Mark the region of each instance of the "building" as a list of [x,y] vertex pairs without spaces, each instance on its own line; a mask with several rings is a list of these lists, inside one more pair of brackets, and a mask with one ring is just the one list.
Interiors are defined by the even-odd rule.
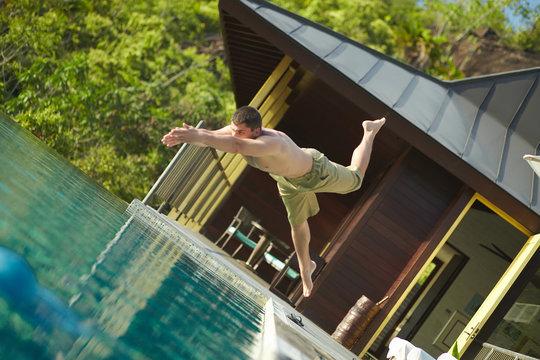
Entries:
[[[357,353],[384,357],[384,344],[395,335],[407,339],[435,356],[448,350],[456,340],[463,359],[474,358],[484,342],[532,356],[540,357],[540,224],[539,179],[521,157],[525,154],[540,154],[540,68],[453,81],[441,81],[297,15],[262,0],[220,0],[220,13],[224,38],[237,106],[252,104],[260,109],[265,126],[283,130],[301,146],[317,148],[335,162],[346,163],[362,136],[361,121],[385,115],[388,121],[375,143],[372,159],[361,191],[346,195],[320,194],[321,212],[310,220],[312,232],[311,248],[327,262],[315,281],[312,297],[304,299],[298,286],[286,295],[303,313],[331,334],[355,301],[363,295],[375,301],[389,297],[353,349]],[[169,216],[190,225],[212,239],[220,236],[240,206],[250,209],[278,239],[291,243],[288,222],[274,182],[267,174],[247,167],[237,156],[217,154],[210,160],[219,165],[223,176],[201,174],[196,181],[207,176],[213,182],[195,191],[189,206],[175,203]]]

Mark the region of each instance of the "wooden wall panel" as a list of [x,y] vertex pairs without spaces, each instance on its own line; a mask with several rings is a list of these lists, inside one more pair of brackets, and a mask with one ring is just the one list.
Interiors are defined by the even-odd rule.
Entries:
[[371,202],[368,209],[362,203],[353,211],[365,213],[362,218],[348,225],[350,234],[338,249],[332,249],[329,254],[331,260],[324,272],[317,280],[315,291],[311,298],[300,301],[298,307],[311,319],[331,334],[343,317],[359,298],[364,294],[376,302],[386,295],[394,295],[388,292],[394,289],[418,255],[418,250],[422,248],[463,185],[441,168],[419,153],[413,150],[407,155],[402,164],[393,170],[374,191],[373,197],[377,197],[377,201]]

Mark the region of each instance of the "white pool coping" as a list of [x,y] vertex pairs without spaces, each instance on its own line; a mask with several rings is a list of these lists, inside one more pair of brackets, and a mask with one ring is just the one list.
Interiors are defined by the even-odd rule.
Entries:
[[265,360],[273,360],[278,358],[277,354],[278,352],[277,335],[276,331],[274,314],[273,307],[273,302],[271,298],[270,298],[265,306],[264,313],[264,317],[262,333],[262,338],[259,347],[258,359]]

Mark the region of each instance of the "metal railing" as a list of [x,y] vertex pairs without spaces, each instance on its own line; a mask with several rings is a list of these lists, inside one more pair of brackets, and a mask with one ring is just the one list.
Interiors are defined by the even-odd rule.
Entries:
[[[158,197],[164,201],[157,210],[162,213],[166,206],[170,205],[182,213],[199,213],[203,210],[202,206],[208,199],[201,199],[201,196],[211,197],[216,192],[211,192],[205,191],[210,182],[215,182],[216,176],[221,178],[219,182],[222,188],[231,186],[225,173],[221,163],[220,158],[215,149],[208,147],[203,147],[192,144],[188,144],[184,143],[143,200],[143,204],[147,204],[154,195]],[[202,128],[204,125],[204,121],[200,121],[195,128]]]

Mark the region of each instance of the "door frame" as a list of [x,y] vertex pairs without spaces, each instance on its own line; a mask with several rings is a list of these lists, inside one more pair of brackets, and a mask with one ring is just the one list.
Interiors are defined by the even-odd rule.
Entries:
[[524,269],[499,304],[476,337],[470,345],[461,360],[470,359],[474,359],[478,353],[483,347],[483,343],[488,341],[491,335],[496,329],[522,292],[536,274],[540,268],[540,252],[537,250]]
[[[475,193],[469,192],[470,188],[466,188],[458,198],[453,208],[454,214],[458,214],[454,221],[449,220],[447,224],[451,224],[445,233],[443,224],[439,233],[434,233],[433,237],[441,236],[441,240],[437,244],[433,244],[433,249],[425,261],[416,274],[411,280],[399,298],[390,310],[387,315],[367,342],[362,342],[359,347],[357,343],[353,349],[353,353],[360,350],[359,357],[364,356],[386,325],[392,316],[416,283],[420,277],[445,244],[461,222],[475,202],[479,201],[504,220],[526,235],[528,239],[518,254],[478,310],[477,314],[481,309],[484,313],[483,317],[474,315],[456,340],[459,350],[460,356],[465,352],[472,341],[472,339],[463,340],[469,335],[467,333],[475,320],[477,326],[473,326],[474,337],[476,336],[489,317],[512,285],[540,245],[540,234],[535,235],[528,229],[479,193]],[[459,210],[460,206],[460,202],[465,205]],[[518,263],[522,266],[512,266]],[[449,348],[448,353],[453,351]]]
[[540,234],[536,234],[530,236],[520,251],[509,266],[476,312],[465,327],[463,331],[458,337],[456,342],[461,357],[472,343],[489,319],[516,281],[540,247]]
[[451,259],[448,262],[435,281],[427,291],[424,298],[419,303],[417,308],[412,312],[411,316],[401,330],[397,335],[398,337],[406,339],[412,339],[419,329],[424,323],[443,296],[469,260],[470,259],[461,252],[450,245],[446,245],[452,248],[455,253]]
[[[540,246],[540,234],[535,235],[529,230],[507,214],[479,193],[475,193],[467,204],[458,218],[441,241],[441,245],[445,243],[471,208],[475,201],[479,201],[503,219],[529,237],[523,246],[479,308],[469,321],[455,342],[461,357],[466,351],[507,293],[534,255]],[[452,353],[452,349],[449,349],[448,353]]]

